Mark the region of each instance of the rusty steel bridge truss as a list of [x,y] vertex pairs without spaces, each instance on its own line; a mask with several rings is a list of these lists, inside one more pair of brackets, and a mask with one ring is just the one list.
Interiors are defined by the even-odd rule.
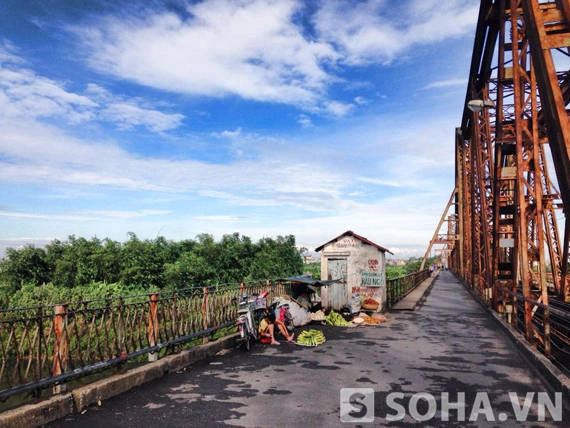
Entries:
[[[570,364],[569,327],[570,323],[569,252],[570,226],[570,122],[568,108],[570,101],[570,0],[547,1],[529,0],[481,0],[467,91],[461,125],[456,130],[456,185],[430,245],[441,244],[449,267],[487,304],[500,313],[534,345],[548,356],[564,365]],[[447,223],[447,233],[440,234],[443,223]]]

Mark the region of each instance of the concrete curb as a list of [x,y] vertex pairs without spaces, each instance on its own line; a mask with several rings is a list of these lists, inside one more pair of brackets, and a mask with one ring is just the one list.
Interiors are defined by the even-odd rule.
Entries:
[[423,304],[424,304],[432,289],[435,283],[439,276],[439,271],[435,276],[431,277],[431,276],[425,281],[429,281],[429,282],[424,292],[420,298],[417,302],[415,307],[414,310],[416,310],[420,309]]
[[570,379],[545,356],[530,345],[522,334],[515,330],[498,314],[484,303],[473,291],[468,285],[454,276],[476,300],[486,312],[490,314],[495,321],[507,335],[515,346],[530,364],[535,371],[551,388],[553,392],[561,392],[565,410],[570,407]]
[[71,392],[55,396],[39,403],[24,405],[0,414],[0,427],[37,427],[54,421],[74,413],[79,413],[88,407],[127,391],[135,387],[159,378],[170,372],[178,371],[200,360],[213,356],[223,349],[234,348],[238,335],[234,334],[203,345],[197,346],[174,355],[167,356],[155,362],[145,364],[121,374],[114,375],[75,389]]
[[[390,310],[390,312],[395,312],[414,311],[418,309],[425,301],[430,292],[433,285],[439,274],[439,271],[436,275],[428,277],[412,290],[401,300],[396,303]],[[413,296],[423,289],[423,291],[416,297]],[[408,300],[414,299],[415,297],[415,301],[411,302]]]

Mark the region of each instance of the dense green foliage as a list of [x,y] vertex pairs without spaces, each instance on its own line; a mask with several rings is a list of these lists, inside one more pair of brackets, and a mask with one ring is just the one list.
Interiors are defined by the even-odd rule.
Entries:
[[8,249],[5,258],[0,261],[0,307],[19,307],[62,302],[72,300],[91,299],[164,289],[175,289],[280,277],[301,274],[303,270],[303,262],[292,235],[275,238],[264,238],[254,244],[250,238],[238,234],[226,235],[217,243],[209,234],[198,235],[196,239],[177,242],[169,241],[162,237],[151,240],[140,240],[134,233],[130,233],[128,242],[121,243],[108,239],[102,240],[71,237],[66,241],[55,240],[44,248],[29,246],[19,249]]
[[[421,266],[422,258],[410,257],[406,263],[402,265],[392,266],[390,265],[386,266],[386,278],[391,279],[396,278],[418,272]],[[429,266],[437,261],[440,257],[435,256],[429,258],[426,260],[425,269],[429,268]]]
[[321,266],[320,262],[316,263],[309,263],[304,265],[303,268],[303,274],[310,274],[311,277],[320,279],[321,277]]

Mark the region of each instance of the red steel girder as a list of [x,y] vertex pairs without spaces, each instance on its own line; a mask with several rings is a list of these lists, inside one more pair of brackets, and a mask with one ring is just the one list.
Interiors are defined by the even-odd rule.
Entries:
[[[510,312],[513,324],[520,318],[526,337],[550,355],[548,295],[559,296],[570,302],[568,276],[570,229],[570,121],[567,109],[570,99],[570,71],[565,68],[570,60],[570,1],[506,0],[481,0],[466,98],[461,127],[456,130],[456,226],[458,242],[451,251],[450,262],[456,272],[499,311]],[[492,108],[474,112],[467,108],[469,100],[481,99]],[[563,207],[565,227],[562,241],[558,229]],[[552,182],[548,163],[553,163],[557,183]],[[543,312],[538,321],[534,318],[540,304]]]

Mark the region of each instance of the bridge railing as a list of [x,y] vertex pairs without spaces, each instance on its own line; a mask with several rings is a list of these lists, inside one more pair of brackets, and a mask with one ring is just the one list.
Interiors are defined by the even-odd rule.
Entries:
[[[31,392],[37,394],[53,385],[55,393],[63,390],[67,382],[108,368],[119,367],[147,355],[148,360],[155,360],[159,357],[179,350],[188,344],[203,342],[222,328],[235,326],[238,304],[231,299],[245,293],[251,294],[270,289],[273,296],[291,294],[291,284],[283,281],[258,281],[246,283],[194,288],[87,301],[73,302],[52,306],[0,310],[0,402],[18,394]],[[387,281],[387,304],[389,308],[412,290],[429,276],[429,271],[426,270]]]
[[533,336],[526,339],[567,374],[570,366],[570,304],[564,302],[553,297],[549,298],[549,304],[545,305],[541,302],[524,296],[521,292],[514,292],[506,288],[498,288],[503,293],[510,296],[513,301],[510,305],[501,305],[499,311],[510,325],[522,335],[526,335],[526,329],[524,317],[525,304],[531,305],[533,316],[531,321]]
[[424,269],[415,273],[410,274],[396,278],[390,279],[387,280],[386,295],[387,293],[387,309],[391,309],[393,305],[402,299],[426,279],[431,275],[428,269]]
[[179,351],[180,347],[192,342],[200,343],[207,341],[209,336],[226,327],[233,328],[237,315],[238,303],[231,298],[271,289],[271,295],[290,294],[290,284],[275,281],[258,281],[246,283],[194,288],[89,301],[74,302],[52,306],[0,310],[0,402],[23,392],[39,393],[46,388],[54,385],[54,392],[60,392],[68,381],[132,361],[146,354],[151,361],[165,354]]

